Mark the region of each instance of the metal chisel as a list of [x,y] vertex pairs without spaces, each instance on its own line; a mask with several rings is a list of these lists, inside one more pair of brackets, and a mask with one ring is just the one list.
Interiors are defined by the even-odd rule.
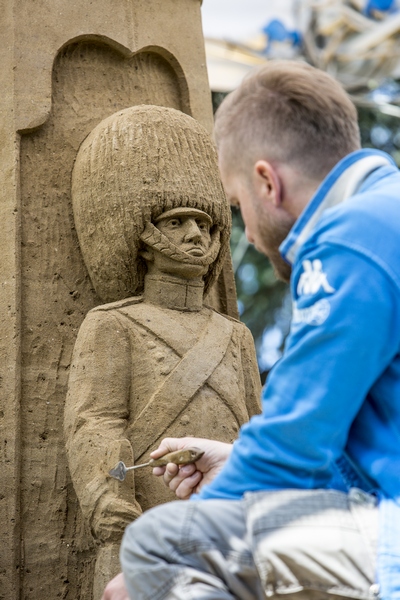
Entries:
[[169,463],[173,463],[177,465],[185,465],[194,463],[202,457],[204,453],[201,449],[194,447],[176,451],[174,451],[156,459],[151,459],[146,463],[141,464],[128,467],[121,461],[112,469],[108,472],[110,476],[120,481],[124,481],[126,477],[127,472],[135,469],[150,466],[152,467],[165,466]]

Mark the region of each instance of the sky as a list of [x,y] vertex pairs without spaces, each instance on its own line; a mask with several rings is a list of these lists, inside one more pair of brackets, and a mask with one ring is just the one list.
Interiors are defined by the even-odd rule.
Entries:
[[204,37],[219,38],[231,41],[241,42],[245,42],[257,34],[259,30],[273,18],[277,18],[283,21],[288,28],[294,26],[291,10],[294,0],[203,0],[202,12]]

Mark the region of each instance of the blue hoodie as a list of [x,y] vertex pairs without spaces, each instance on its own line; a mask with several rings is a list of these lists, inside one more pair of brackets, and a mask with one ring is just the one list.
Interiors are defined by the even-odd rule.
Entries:
[[281,246],[281,254],[292,266],[291,291],[293,302],[293,318],[283,357],[271,372],[263,392],[263,411],[242,428],[229,460],[215,480],[201,491],[200,498],[239,499],[245,492],[291,488],[307,489],[324,488],[339,489],[335,475],[336,464],[351,465],[355,478],[365,490],[374,491],[380,496],[381,525],[378,558],[378,576],[383,600],[400,598],[400,221],[400,173],[389,155],[373,150],[360,150],[345,157],[325,179]]

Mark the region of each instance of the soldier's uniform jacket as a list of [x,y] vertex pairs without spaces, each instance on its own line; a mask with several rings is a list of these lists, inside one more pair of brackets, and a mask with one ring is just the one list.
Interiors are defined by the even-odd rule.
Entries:
[[150,453],[164,437],[183,437],[189,435],[231,442],[237,437],[238,429],[254,414],[260,412],[260,382],[251,334],[244,325],[205,306],[198,312],[183,312],[145,303],[139,298],[114,303],[96,308],[89,313],[81,327],[74,351],[66,408],[66,435],[71,475],[84,514],[98,539],[115,539],[121,535],[126,525],[142,511],[161,502],[174,499],[172,492],[165,487],[160,479],[153,476],[150,467],[129,473],[125,482],[119,483],[106,475],[119,459],[129,464],[147,462]]

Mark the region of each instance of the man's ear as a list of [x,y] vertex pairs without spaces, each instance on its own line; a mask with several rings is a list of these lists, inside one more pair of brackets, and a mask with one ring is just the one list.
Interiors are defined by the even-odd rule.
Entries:
[[149,246],[146,245],[145,248],[139,251],[139,255],[147,262],[153,262],[154,260],[154,253],[153,249]]
[[275,169],[271,163],[265,160],[258,160],[255,164],[253,173],[256,190],[259,196],[268,203],[272,203],[276,208],[281,204],[282,196],[282,188],[280,179],[276,169]]

